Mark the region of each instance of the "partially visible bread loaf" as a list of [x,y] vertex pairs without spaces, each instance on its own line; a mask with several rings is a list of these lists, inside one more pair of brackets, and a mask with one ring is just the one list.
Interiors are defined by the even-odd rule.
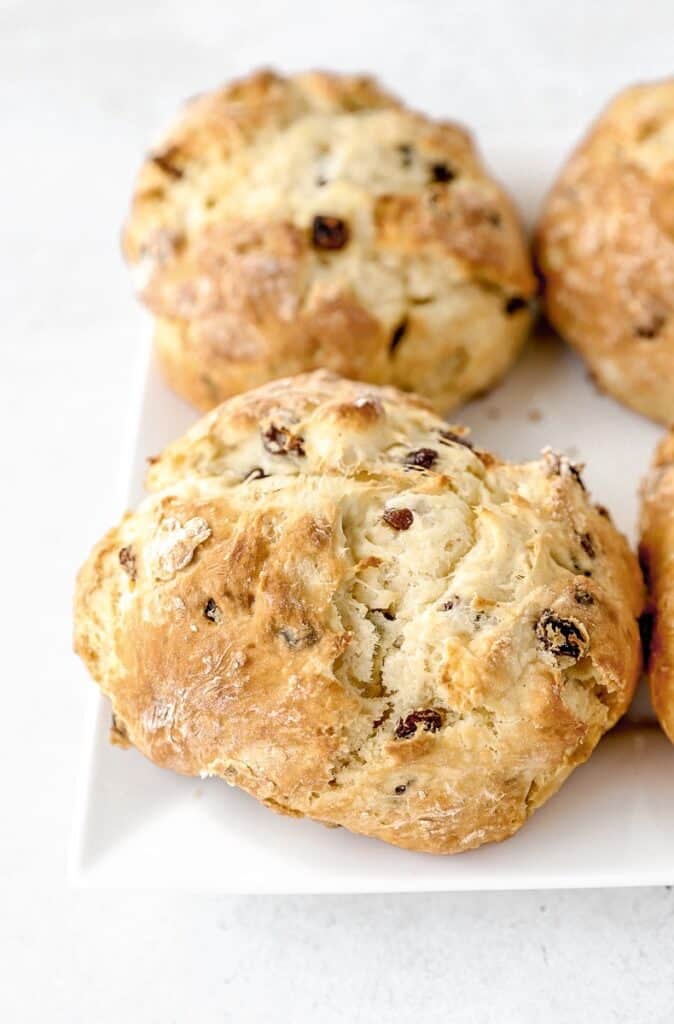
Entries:
[[169,381],[178,392],[202,409],[210,408],[225,398],[279,376],[324,367],[363,380],[418,390],[444,410],[493,384],[512,362],[528,330],[534,281],[524,240],[512,203],[484,169],[469,136],[462,128],[410,112],[368,77],[317,73],[285,77],[265,70],[191,102],[176,125],[142,166],[124,236],[124,248],[140,296],[156,316],[156,348]]
[[599,385],[627,405],[659,421],[674,422],[674,79],[654,84],[637,86],[624,91],[609,105],[566,166],[548,198],[538,230],[537,258],[545,280],[545,305],[548,317],[561,334],[584,355]]
[[318,373],[272,383],[227,402],[208,415],[153,462],[147,477],[151,495],[100,542],[79,575],[76,604],[76,647],[114,708],[116,739],[134,744],[156,763],[189,774],[219,775],[282,813],[308,816],[416,850],[447,854],[506,838],[549,797],[627,708],[641,664],[637,620],[641,607],[641,582],[636,560],[604,512],[592,506],[575,465],[549,451],[539,461],[510,466],[471,446],[460,428],[451,429],[416,398]]
[[658,718],[670,740],[674,743],[674,433],[670,432],[657,447],[651,471],[644,482],[643,491],[640,555],[649,587],[649,613],[652,624],[648,670],[652,701]]

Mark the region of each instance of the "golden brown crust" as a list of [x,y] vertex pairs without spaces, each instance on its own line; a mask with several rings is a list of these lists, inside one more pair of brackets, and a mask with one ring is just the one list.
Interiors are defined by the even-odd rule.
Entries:
[[548,317],[561,334],[585,356],[600,386],[631,407],[655,419],[670,423],[674,418],[674,78],[655,84],[636,86],[624,91],[609,105],[569,161],[548,198],[537,233],[536,255],[545,280],[545,304]]
[[101,541],[79,574],[75,618],[76,647],[113,707],[117,732],[158,764],[191,774],[214,774],[242,787],[276,810],[339,825],[412,849],[447,854],[508,837],[553,792],[625,711],[641,665],[637,623],[642,598],[639,569],[624,540],[587,497],[575,467],[553,452],[525,465],[508,465],[468,445],[460,427],[451,429],[414,396],[355,383],[321,372],[269,384],[214,409],[152,463],[148,475],[149,497]]
[[157,317],[156,345],[171,386],[201,408],[210,408],[224,398],[278,376],[323,367],[360,379],[422,391],[444,410],[495,382],[516,355],[528,328],[534,281],[518,217],[509,199],[484,170],[469,135],[457,125],[433,121],[407,110],[369,78],[315,73],[285,77],[266,70],[199,99],[186,107],[183,117],[141,169],[122,244],[142,298]]
[[648,671],[652,701],[659,720],[670,740],[674,743],[674,433],[670,432],[663,440],[656,450],[651,471],[643,484],[640,556],[649,588],[649,600],[648,611],[652,621],[652,627]]

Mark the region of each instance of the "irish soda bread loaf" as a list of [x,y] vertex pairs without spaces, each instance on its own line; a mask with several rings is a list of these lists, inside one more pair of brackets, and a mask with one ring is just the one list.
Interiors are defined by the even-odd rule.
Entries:
[[510,201],[484,169],[468,134],[455,124],[436,122],[409,111],[368,77],[315,73],[285,77],[265,70],[193,101],[142,166],[124,236],[124,250],[140,295],[156,317],[156,349],[169,381],[177,391],[201,408],[210,408],[225,398],[279,376],[325,367],[358,379],[422,391],[443,410],[490,386],[510,365],[526,333],[534,282],[522,233]]
[[147,476],[151,495],[100,542],[79,575],[76,604],[76,646],[114,709],[116,737],[134,744],[156,763],[189,774],[216,775],[247,790],[275,810],[340,825],[412,849],[446,854],[508,837],[554,791],[626,709],[639,669],[640,576],[634,557],[605,514],[591,504],[576,467],[553,452],[525,465],[508,465],[477,449],[414,397],[317,373],[268,384],[218,407],[154,461]]
[[674,742],[674,433],[669,433],[657,449],[652,469],[643,486],[641,557],[649,587],[649,610],[652,616],[652,631],[648,669],[652,701],[657,715],[668,737]]
[[629,88],[610,104],[568,163],[547,202],[538,233],[537,255],[545,281],[545,303],[548,317],[561,334],[582,353],[601,387],[629,406],[658,420],[674,422],[674,79],[660,83]]

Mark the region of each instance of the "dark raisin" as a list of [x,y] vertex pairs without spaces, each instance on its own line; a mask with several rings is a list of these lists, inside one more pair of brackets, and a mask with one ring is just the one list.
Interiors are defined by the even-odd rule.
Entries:
[[385,523],[393,529],[397,531],[405,531],[409,529],[414,519],[414,516],[411,510],[407,508],[392,508],[385,510],[382,517]]
[[318,215],[314,217],[312,228],[312,242],[316,248],[324,250],[339,250],[345,247],[349,240],[349,228],[347,223],[339,217],[325,215]]
[[546,454],[546,458],[547,464],[551,472],[558,476],[571,475],[584,492],[586,489],[582,479],[579,467],[570,461],[567,457],[548,450]]
[[447,183],[452,181],[456,176],[456,172],[447,164],[443,162],[436,162],[430,165],[431,181],[438,183]]
[[544,648],[557,656],[564,656],[577,660],[586,652],[588,645],[588,639],[584,627],[572,620],[559,617],[550,610],[545,610],[540,616],[535,625],[536,638]]
[[317,632],[311,625],[307,623],[300,630],[290,627],[283,627],[277,631],[278,635],[282,638],[291,649],[296,650],[312,646],[317,642],[319,638]]
[[222,618],[222,614],[220,609],[213,598],[208,598],[203,610],[204,617],[209,620],[215,623],[219,622]]
[[591,535],[587,532],[580,535],[579,539],[581,547],[590,558],[595,558],[596,553]]
[[634,332],[637,337],[644,339],[651,340],[657,337],[666,323],[666,317],[661,314],[654,314],[648,322],[638,325],[634,328]]
[[255,467],[244,477],[243,482],[249,482],[254,481],[260,479],[267,478],[268,474],[267,474],[259,467]]
[[175,163],[174,158],[177,151],[175,147],[170,147],[162,152],[151,155],[151,161],[165,173],[177,180],[181,179],[184,175],[183,170]]
[[395,731],[395,736],[399,739],[405,739],[411,737],[416,733],[419,726],[423,726],[425,731],[435,733],[442,727],[442,715],[438,710],[432,709],[420,709],[414,711],[407,715],[404,719],[400,719]]
[[393,613],[387,609],[381,608],[373,608],[371,612],[380,614],[388,621],[395,621],[396,617],[394,613]]
[[408,327],[408,321],[406,317],[396,326],[392,333],[389,348],[390,354],[393,354],[405,335]]
[[522,296],[511,296],[506,302],[504,308],[506,315],[512,315],[528,307],[527,301]]
[[438,454],[435,450],[428,448],[422,448],[411,451],[405,456],[404,463],[408,468],[423,470],[427,470],[431,469],[437,460]]
[[474,446],[467,438],[450,430],[442,430],[440,433],[440,442],[448,445],[457,444],[467,448],[473,451]]
[[446,611],[451,611],[454,607],[457,599],[451,599],[441,604],[441,610]]
[[569,472],[579,485],[584,492],[586,489],[584,483],[582,479],[580,471],[576,465],[569,461],[568,466],[568,470]]
[[304,456],[306,453],[304,447],[304,438],[294,435],[291,431],[284,427],[279,427],[272,423],[263,433],[262,437],[264,446],[271,454],[282,455],[293,453],[299,456]]
[[129,576],[131,580],[136,580],[137,572],[136,558],[132,548],[129,545],[120,549],[118,555],[120,564],[123,569]]
[[594,599],[592,595],[588,592],[584,590],[577,590],[575,593],[575,601],[579,604],[583,606],[588,606],[594,604]]
[[394,791],[396,795],[401,795],[405,793],[407,788],[406,784],[400,784],[396,786]]
[[401,159],[401,163],[403,167],[407,168],[411,166],[413,161],[413,148],[411,144],[407,143],[402,143],[397,148]]

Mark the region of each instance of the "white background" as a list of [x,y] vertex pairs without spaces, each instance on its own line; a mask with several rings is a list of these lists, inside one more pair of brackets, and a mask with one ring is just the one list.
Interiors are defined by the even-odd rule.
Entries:
[[173,893],[71,892],[66,885],[65,861],[80,755],[86,678],[70,652],[70,603],[74,570],[98,535],[117,517],[119,439],[131,414],[133,366],[141,322],[118,251],[118,236],[135,167],[149,139],[182,98],[258,64],[373,69],[413,104],[470,122],[488,159],[531,217],[555,166],[588,119],[617,87],[632,80],[673,73],[674,6],[663,3],[467,3],[238,1],[164,3],[73,1],[2,2],[0,8],[0,443],[4,484],[0,491],[1,730],[0,919],[0,1020],[37,1022],[210,1022],[457,1021],[462,1022],[671,1021],[674,894],[665,889],[550,893],[319,898],[216,898]]

